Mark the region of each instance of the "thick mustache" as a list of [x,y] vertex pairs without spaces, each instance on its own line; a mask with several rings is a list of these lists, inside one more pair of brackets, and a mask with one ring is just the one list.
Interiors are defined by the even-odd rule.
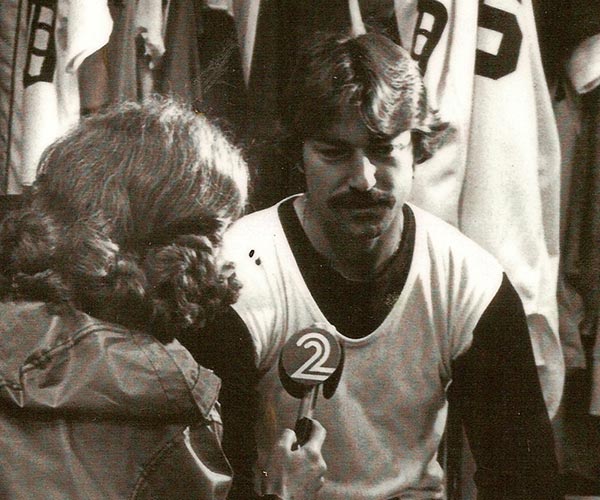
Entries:
[[348,209],[361,208],[368,208],[380,206],[391,208],[395,205],[396,201],[395,197],[391,194],[379,191],[369,191],[367,192],[345,192],[334,196],[328,200],[328,206],[331,208],[344,208]]

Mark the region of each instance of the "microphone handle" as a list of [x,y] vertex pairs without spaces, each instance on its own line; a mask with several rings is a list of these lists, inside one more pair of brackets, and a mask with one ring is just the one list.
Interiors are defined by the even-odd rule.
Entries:
[[294,429],[297,437],[297,441],[292,448],[294,450],[303,445],[309,440],[312,429],[312,424],[311,419],[315,408],[318,395],[318,390],[319,386],[315,385],[309,390],[301,400],[299,408],[297,420]]
[[293,450],[297,449],[299,447],[304,445],[309,440],[312,430],[312,422],[309,418],[306,417],[296,420],[295,428],[295,432],[297,437],[297,441],[294,445]]

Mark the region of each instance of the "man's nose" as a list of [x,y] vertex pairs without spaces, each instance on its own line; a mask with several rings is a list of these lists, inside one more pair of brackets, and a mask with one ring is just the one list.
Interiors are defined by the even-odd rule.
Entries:
[[362,153],[355,158],[353,168],[352,175],[349,183],[352,188],[362,191],[367,191],[373,188],[376,183],[376,167],[369,159],[366,154]]

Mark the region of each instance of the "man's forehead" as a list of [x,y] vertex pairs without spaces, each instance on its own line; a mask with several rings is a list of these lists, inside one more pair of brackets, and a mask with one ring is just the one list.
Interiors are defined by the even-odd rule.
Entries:
[[[344,133],[344,130],[337,127],[333,127],[315,133],[309,138],[316,141],[326,143],[333,146],[354,146],[353,136]],[[370,145],[387,144],[391,144],[397,146],[407,146],[411,140],[411,129],[406,129],[394,137],[384,136],[369,132],[364,135],[364,141]]]
[[402,124],[398,123],[398,128],[399,132],[395,135],[382,134],[377,132],[367,125],[358,105],[354,106],[347,106],[320,124],[313,122],[313,131],[307,139],[311,139],[332,144],[338,144],[342,145],[347,144],[355,145],[358,143],[365,144],[392,144],[400,146],[407,145],[410,141],[410,122]]

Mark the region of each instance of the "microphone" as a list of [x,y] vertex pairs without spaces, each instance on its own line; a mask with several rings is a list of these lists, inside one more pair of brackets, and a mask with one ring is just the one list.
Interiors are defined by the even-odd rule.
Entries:
[[313,414],[318,397],[319,387],[323,385],[323,396],[327,399],[331,398],[335,392],[342,374],[344,362],[344,354],[343,347],[333,333],[319,325],[314,325],[296,332],[285,344],[280,354],[278,367],[280,379],[285,390],[292,396],[301,400],[299,406],[295,430],[298,439],[293,449],[306,443],[310,437],[312,426],[310,419]]

